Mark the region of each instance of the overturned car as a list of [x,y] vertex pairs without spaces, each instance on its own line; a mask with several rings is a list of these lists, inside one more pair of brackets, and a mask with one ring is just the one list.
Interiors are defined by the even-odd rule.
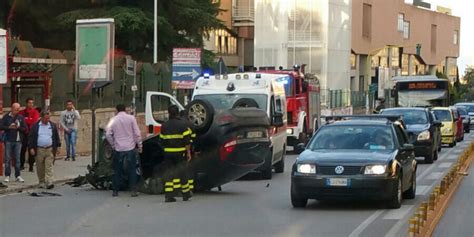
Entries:
[[[271,125],[270,119],[265,111],[246,104],[253,101],[249,99],[236,100],[234,108],[222,110],[216,110],[208,101],[199,99],[191,101],[185,108],[171,96],[165,93],[157,92],[147,92],[147,114],[153,115],[151,102],[154,96],[160,96],[160,101],[169,100],[169,103],[178,105],[182,110],[186,110],[187,118],[194,125],[194,129],[197,136],[193,143],[194,157],[188,164],[188,171],[195,179],[195,190],[208,190],[240,178],[263,164],[270,151],[269,147],[271,143],[268,132]],[[139,164],[126,164],[137,166],[137,171],[141,176],[139,187],[140,192],[155,194],[163,192],[163,183],[161,179],[169,167],[163,166],[164,151],[158,135],[152,135],[143,140],[143,152],[140,156]],[[105,158],[92,167],[88,167],[89,171],[85,179],[97,189],[110,189],[113,172],[111,166],[112,152],[109,144],[104,140],[105,150]],[[163,120],[153,118],[157,123],[162,124]],[[276,119],[276,123],[281,122]]]

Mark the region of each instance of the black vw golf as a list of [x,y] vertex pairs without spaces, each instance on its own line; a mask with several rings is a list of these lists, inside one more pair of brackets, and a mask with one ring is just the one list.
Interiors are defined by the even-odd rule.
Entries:
[[306,146],[306,150],[298,157],[292,168],[291,183],[291,202],[294,207],[305,207],[309,199],[317,199],[358,198],[380,200],[386,200],[389,208],[400,208],[402,198],[414,199],[416,191],[416,172],[417,164],[415,158],[413,145],[409,143],[408,137],[404,129],[404,125],[394,116],[375,116],[348,117],[344,120],[338,121],[321,127]]

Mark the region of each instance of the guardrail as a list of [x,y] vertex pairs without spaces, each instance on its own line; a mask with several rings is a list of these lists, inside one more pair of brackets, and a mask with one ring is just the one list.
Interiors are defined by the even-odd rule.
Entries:
[[449,200],[453,197],[454,193],[459,186],[464,176],[466,176],[472,160],[474,157],[473,150],[474,152],[474,141],[469,146],[458,159],[455,165],[453,165],[447,174],[443,178],[439,184],[435,186],[427,201],[423,201],[413,215],[409,220],[408,237],[431,236],[448,205]]

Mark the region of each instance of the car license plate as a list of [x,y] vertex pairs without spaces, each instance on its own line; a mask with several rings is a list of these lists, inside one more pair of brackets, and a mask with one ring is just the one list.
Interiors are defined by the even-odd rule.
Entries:
[[245,137],[250,138],[261,138],[263,133],[261,132],[263,131],[249,131],[251,132],[247,132],[247,136]]
[[326,182],[327,186],[350,186],[350,180],[345,178],[329,178],[325,180],[327,181]]

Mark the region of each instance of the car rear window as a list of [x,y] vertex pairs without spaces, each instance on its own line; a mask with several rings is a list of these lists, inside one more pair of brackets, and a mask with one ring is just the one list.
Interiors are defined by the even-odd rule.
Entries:
[[444,121],[446,122],[451,121],[453,120],[451,115],[450,111],[446,110],[433,110],[434,113],[437,119],[437,120]]
[[392,131],[389,126],[378,126],[360,125],[356,126],[340,125],[341,126],[334,125],[326,126],[321,128],[312,140],[309,147],[311,150],[332,149],[358,149],[381,150],[394,150],[394,140]]
[[387,115],[401,115],[404,122],[409,125],[416,124],[426,124],[428,123],[428,119],[427,114],[424,110],[408,110],[404,109],[404,110],[391,109],[389,110],[384,110],[383,109],[382,114]]

